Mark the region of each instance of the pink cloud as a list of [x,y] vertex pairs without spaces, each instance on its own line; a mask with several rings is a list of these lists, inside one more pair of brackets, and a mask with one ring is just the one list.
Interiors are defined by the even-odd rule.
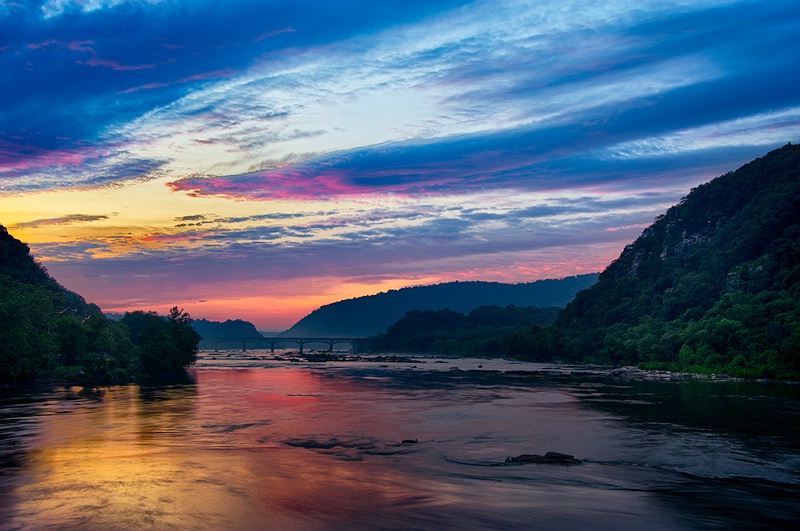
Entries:
[[227,68],[198,74],[191,75],[187,77],[178,80],[177,83],[185,83],[193,81],[226,77],[230,77],[236,73],[233,69]]
[[[193,81],[197,81],[209,79],[214,79],[233,76],[236,72],[232,69],[228,68],[192,75],[179,79],[174,83],[188,83]],[[165,87],[173,85],[173,83],[166,83],[154,82],[132,87],[118,93],[123,94],[131,93],[143,90],[151,90]],[[124,69],[116,69],[118,70],[125,70]]]
[[55,40],[50,40],[37,43],[31,43],[27,45],[28,48],[34,50],[54,46],[62,48],[66,48],[73,51],[95,53],[95,50],[91,47],[85,45],[89,44],[93,44],[94,40],[78,41],[73,41],[67,42]]
[[323,165],[298,165],[250,174],[204,178],[200,177],[189,177],[168,183],[173,190],[187,192],[194,197],[214,195],[232,198],[245,198],[253,200],[291,199],[296,200],[317,200],[329,198],[385,194],[402,195],[435,193],[458,186],[461,176],[453,169],[435,167],[417,168],[382,168],[378,171],[359,172],[346,169],[327,168]]
[[97,152],[85,153],[69,150],[47,150],[30,146],[0,141],[0,172],[16,170],[30,170],[57,166],[78,165],[87,160],[98,156]]
[[90,66],[97,66],[110,68],[116,71],[129,71],[155,68],[156,64],[130,65],[124,65],[119,62],[92,57],[87,61],[84,62],[80,61],[76,61],[77,64],[82,64]]
[[119,94],[124,94],[136,92],[142,90],[151,90],[164,87],[169,86],[169,83],[148,83],[146,84],[130,88],[123,91],[119,92]]
[[174,242],[183,242],[196,240],[198,237],[194,234],[175,234],[153,233],[144,236],[140,241],[147,242],[161,242],[165,243]]
[[376,190],[365,187],[361,187],[348,184],[344,174],[330,171],[309,177],[300,172],[288,169],[244,175],[207,178],[188,178],[169,183],[170,187],[175,191],[189,192],[191,196],[217,195],[234,198],[241,197],[257,200],[280,199],[311,200],[344,196],[363,195]]

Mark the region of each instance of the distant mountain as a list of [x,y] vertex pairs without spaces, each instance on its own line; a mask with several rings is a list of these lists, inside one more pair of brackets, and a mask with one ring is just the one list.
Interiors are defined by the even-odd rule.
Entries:
[[694,371],[723,372],[744,376],[800,375],[800,145],[789,144],[692,190],[690,194],[660,217],[601,274],[596,285],[578,294],[559,316],[548,339],[531,348],[528,358],[557,356],[622,364],[642,363]]
[[223,322],[210,321],[205,319],[196,319],[191,322],[191,326],[200,334],[201,338],[199,345],[199,349],[218,349],[239,348],[242,346],[241,341],[222,341],[214,338],[258,338],[263,337],[252,323],[240,319],[234,320],[227,320]]
[[468,313],[475,308],[486,305],[509,306],[563,307],[580,291],[594,284],[598,278],[596,273],[553,280],[543,280],[531,283],[509,284],[490,282],[453,282],[428,286],[410,287],[341,301],[321,307],[302,319],[283,334],[285,337],[318,335],[363,337],[381,333],[411,310],[433,310],[448,309],[462,313]]
[[191,324],[194,329],[203,337],[262,337],[253,324],[247,321],[238,319],[234,320],[227,320],[223,322],[210,321],[205,319],[194,319]]

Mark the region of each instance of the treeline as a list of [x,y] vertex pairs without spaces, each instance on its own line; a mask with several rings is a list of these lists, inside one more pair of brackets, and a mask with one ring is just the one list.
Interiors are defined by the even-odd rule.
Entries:
[[[693,190],[688,196],[665,212],[602,273],[595,285],[577,294],[549,327],[532,322],[509,329],[501,326],[494,330],[499,353],[526,360],[547,361],[558,359],[576,362],[639,366],[645,368],[752,377],[800,379],[800,146],[790,144]],[[429,330],[428,337],[438,337],[436,345],[446,344],[444,338]],[[481,332],[488,338],[493,333],[486,329]],[[399,345],[414,345],[397,341]]]
[[468,356],[488,356],[507,355],[511,353],[510,347],[515,343],[520,330],[525,330],[552,322],[561,309],[556,307],[539,308],[529,307],[485,305],[472,310],[466,315],[449,309],[439,310],[410,311],[402,318],[388,328],[386,333],[378,335],[372,344],[377,350],[407,352],[424,352]]
[[601,274],[596,285],[578,295],[558,317],[554,327],[559,356],[570,359],[698,372],[724,373],[744,377],[800,378],[800,146],[790,144],[692,190],[690,194],[660,217]]
[[556,279],[541,280],[529,283],[509,284],[477,281],[465,282],[451,282],[425,286],[409,287],[377,294],[349,299],[323,306],[306,316],[281,335],[292,337],[312,335],[326,335],[348,337],[370,336],[384,332],[391,325],[404,316],[406,312],[414,310],[422,311],[448,309],[456,312],[467,313],[480,306],[489,305],[508,306],[564,307],[580,291],[594,284],[597,279],[597,273]]
[[85,385],[104,385],[138,380],[171,378],[185,373],[185,368],[195,361],[200,337],[192,328],[189,315],[175,307],[166,318],[151,312],[127,312],[120,321],[108,319],[97,306],[86,303],[82,297],[64,288],[48,275],[45,269],[33,260],[26,245],[11,236],[4,227],[0,226],[0,384],[29,382],[39,379],[50,379]]

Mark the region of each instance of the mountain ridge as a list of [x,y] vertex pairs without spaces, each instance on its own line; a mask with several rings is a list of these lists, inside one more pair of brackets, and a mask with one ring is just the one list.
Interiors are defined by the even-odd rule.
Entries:
[[508,306],[564,307],[579,291],[593,284],[597,278],[596,273],[526,283],[512,284],[478,281],[460,281],[403,288],[366,296],[347,299],[325,305],[305,316],[282,334],[286,337],[312,335],[370,336],[382,333],[409,311],[449,309],[457,312],[466,313],[478,307],[487,305]]
[[551,325],[541,326],[533,321],[510,329],[498,327],[469,331],[469,322],[441,312],[425,315],[423,335],[408,329],[409,318],[393,326],[386,338],[394,344],[424,351],[444,351],[457,354],[482,353],[489,347],[497,354],[533,361],[559,360],[693,373],[720,374],[749,378],[800,379],[800,146],[790,143],[691,190],[688,195],[661,215],[606,268],[592,286],[576,294]]
[[662,214],[601,273],[596,284],[576,296],[559,315],[546,342],[541,334],[532,340],[542,345],[531,349],[527,358],[538,358],[545,348],[569,359],[619,364],[638,364],[653,368],[685,369],[691,372],[722,372],[743,376],[800,375],[800,145],[790,143],[693,189],[685,198]]

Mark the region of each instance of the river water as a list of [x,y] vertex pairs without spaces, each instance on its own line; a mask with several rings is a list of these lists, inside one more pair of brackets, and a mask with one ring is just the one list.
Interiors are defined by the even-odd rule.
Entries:
[[[418,358],[410,361],[299,362],[273,358],[268,351],[249,352],[246,359],[235,353],[206,353],[192,373],[194,382],[166,387],[123,386],[98,389],[66,388],[0,391],[0,529],[253,529],[300,530],[377,529],[756,529],[795,528],[800,517],[800,385],[691,380],[678,382],[624,380],[579,367],[518,363],[500,360]],[[582,464],[506,464],[505,457],[550,451],[573,454]]]

